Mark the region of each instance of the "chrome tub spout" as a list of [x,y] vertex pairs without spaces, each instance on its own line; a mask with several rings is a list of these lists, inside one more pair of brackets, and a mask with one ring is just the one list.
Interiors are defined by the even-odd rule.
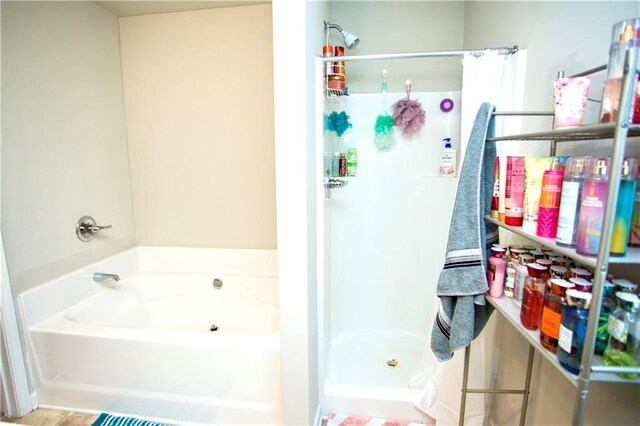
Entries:
[[107,282],[116,282],[120,280],[119,274],[118,276],[117,274],[105,273],[98,272],[93,274],[93,280],[98,283]]

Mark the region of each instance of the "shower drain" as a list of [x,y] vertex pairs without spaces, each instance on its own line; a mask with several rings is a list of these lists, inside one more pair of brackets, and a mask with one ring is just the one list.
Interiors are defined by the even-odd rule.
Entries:
[[398,368],[400,364],[400,362],[399,360],[395,358],[392,358],[386,361],[386,365],[391,368]]

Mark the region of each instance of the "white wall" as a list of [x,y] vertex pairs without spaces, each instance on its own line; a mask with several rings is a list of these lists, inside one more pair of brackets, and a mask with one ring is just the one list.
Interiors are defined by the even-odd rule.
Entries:
[[269,249],[276,248],[275,173],[273,111],[271,4],[126,17],[120,19],[120,30],[130,163],[137,239],[139,245]]
[[[134,229],[128,161],[117,18],[91,2],[2,2],[2,224],[12,284],[16,293],[133,245]],[[114,228],[104,231],[92,243],[83,243],[75,235],[75,222],[83,215],[91,215],[101,224],[111,224]]]
[[[458,1],[330,1],[330,22],[337,24],[360,37],[360,44],[352,50],[345,50],[345,55],[353,55],[448,50],[461,50],[463,42],[464,14],[464,2]],[[458,90],[461,86],[461,67],[460,57],[401,60],[347,62],[347,85],[351,93],[375,93],[380,91],[380,78],[383,67],[388,70],[388,83],[390,92],[405,92],[405,79],[412,79],[412,90],[417,92]],[[342,38],[337,30],[331,29],[330,34],[332,44],[342,44]],[[322,31],[322,26],[317,24],[317,31]]]
[[313,166],[316,116],[315,101],[318,94],[313,77],[313,56],[319,54],[322,43],[321,32],[317,28],[326,16],[326,2],[291,2],[287,0],[273,0],[273,23],[276,165],[278,252],[283,373],[284,409],[284,424],[313,424],[318,402],[318,316],[315,253],[315,193],[312,178],[315,174]]
[[[489,2],[469,1],[465,7],[464,48],[471,48],[480,45],[505,45],[516,44],[528,50],[524,103],[524,110],[553,110],[552,81],[558,71],[563,70],[569,75],[607,63],[612,26],[617,22],[638,15],[638,2]],[[527,425],[549,425],[570,424],[576,391],[556,370],[538,356],[534,368]],[[640,420],[637,408],[637,386],[601,384],[592,384],[587,412],[586,424],[637,424]],[[522,386],[524,380],[528,345],[510,325],[504,324],[502,328],[496,385],[502,388],[517,388]],[[498,396],[494,399],[493,416],[494,424],[515,424],[519,418],[521,398],[514,396]],[[610,153],[608,144],[586,144],[559,145],[558,154],[578,153],[582,149],[603,154]],[[523,130],[530,131],[550,128],[550,118],[523,120]],[[548,147],[541,144],[524,143],[515,149],[525,155],[548,153]],[[595,76],[592,97],[601,98],[603,76]],[[637,144],[626,153],[638,153]]]

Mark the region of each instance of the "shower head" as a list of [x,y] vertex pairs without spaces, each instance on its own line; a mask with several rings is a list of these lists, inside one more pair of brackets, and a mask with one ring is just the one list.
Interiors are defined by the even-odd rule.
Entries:
[[340,26],[336,24],[330,23],[324,20],[324,28],[327,39],[328,37],[328,33],[329,29],[333,28],[338,30],[341,34],[343,38],[345,46],[349,49],[353,48],[357,46],[360,40],[356,35],[345,30]]

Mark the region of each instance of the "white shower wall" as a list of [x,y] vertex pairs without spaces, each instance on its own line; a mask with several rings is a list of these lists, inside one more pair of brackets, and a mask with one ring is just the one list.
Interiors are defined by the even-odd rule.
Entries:
[[[421,101],[426,112],[426,122],[418,134],[410,139],[402,137],[399,128],[395,130],[396,142],[390,149],[379,151],[373,143],[373,127],[380,110],[380,94],[353,95],[342,99],[341,104],[329,103],[331,110],[346,111],[353,125],[340,141],[333,132],[324,134],[334,140],[332,151],[346,151],[347,146],[358,149],[358,177],[350,177],[348,186],[332,191],[329,204],[331,220],[330,235],[330,312],[332,338],[359,330],[396,331],[401,330],[426,336],[438,277],[444,256],[457,179],[437,176],[438,157],[443,146],[442,138],[450,137],[455,146],[459,148],[460,118],[460,92],[431,92],[427,93],[412,93],[412,97]],[[456,107],[449,113],[442,112],[439,107],[442,98],[452,98]],[[406,95],[402,93],[389,94],[389,104]]]

